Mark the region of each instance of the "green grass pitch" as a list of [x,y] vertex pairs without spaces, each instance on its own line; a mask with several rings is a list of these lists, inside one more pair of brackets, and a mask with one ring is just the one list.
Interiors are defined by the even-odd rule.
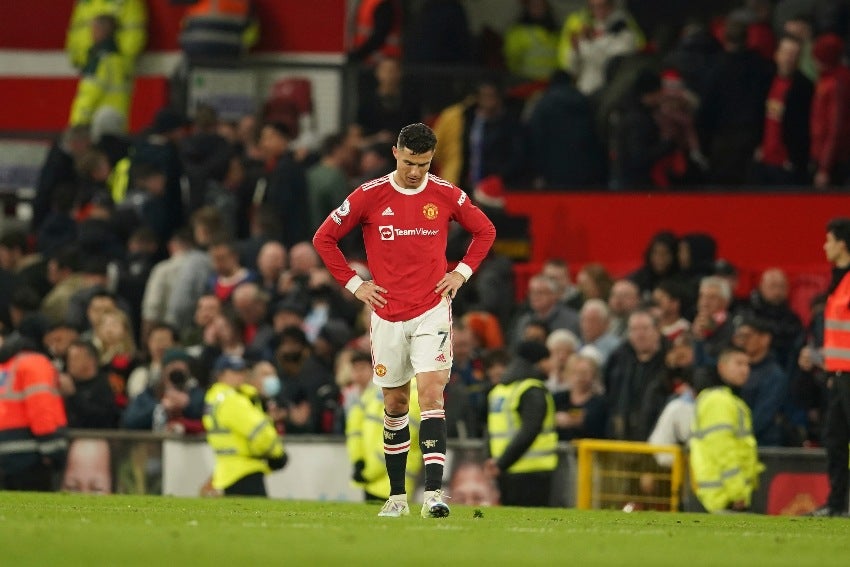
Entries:
[[0,493],[0,565],[11,567],[26,566],[127,565],[159,566],[227,565],[231,567],[262,565],[549,565],[675,566],[684,567],[729,565],[758,566],[850,565],[850,520],[729,515],[718,516],[645,512],[631,513],[556,509],[482,508],[483,518],[471,507],[454,506],[449,519],[419,519],[417,507],[411,506],[412,516],[398,519],[377,518],[378,506],[363,504],[300,502],[240,499],[180,499],[164,497],[97,496]]

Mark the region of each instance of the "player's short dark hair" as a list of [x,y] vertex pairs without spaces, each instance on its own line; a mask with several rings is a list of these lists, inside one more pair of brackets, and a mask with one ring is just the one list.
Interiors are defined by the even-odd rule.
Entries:
[[836,240],[843,241],[850,252],[850,218],[842,217],[834,218],[828,222],[826,229],[827,233],[831,233]]
[[399,134],[397,145],[398,149],[407,148],[411,153],[418,154],[423,154],[435,149],[437,141],[436,136],[432,130],[427,125],[420,123],[416,123],[403,127]]

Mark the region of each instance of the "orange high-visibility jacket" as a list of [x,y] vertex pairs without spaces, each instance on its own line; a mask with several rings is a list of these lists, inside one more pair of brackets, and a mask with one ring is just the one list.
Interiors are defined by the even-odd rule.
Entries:
[[845,371],[850,371],[850,273],[847,273],[834,291],[828,296],[824,314],[825,321],[824,340],[824,347],[825,369],[830,372]]
[[57,463],[63,462],[67,447],[66,433],[67,421],[63,400],[58,391],[57,371],[47,357],[33,352],[21,352],[0,363],[0,468],[7,474],[19,473],[27,470],[45,458]]

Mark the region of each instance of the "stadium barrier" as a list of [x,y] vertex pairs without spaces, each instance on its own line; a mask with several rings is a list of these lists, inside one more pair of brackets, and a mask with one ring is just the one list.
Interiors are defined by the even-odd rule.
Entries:
[[[186,497],[195,497],[203,494],[213,468],[214,457],[203,436],[187,437],[157,433],[120,430],[73,430],[66,469],[57,479],[57,487],[70,491],[130,494],[157,494]],[[695,511],[700,509],[685,478],[685,456],[674,447],[651,447],[641,444],[586,440],[574,445],[563,443],[558,447],[559,464],[553,476],[552,505],[560,507],[674,510]],[[271,498],[304,500],[361,501],[363,493],[349,482],[351,469],[343,437],[305,436],[287,436],[285,443],[291,462],[283,469],[267,476],[267,488]],[[825,453],[822,449],[766,448],[758,452],[766,468],[753,499],[753,511],[775,515],[800,515],[824,503],[828,490]],[[486,446],[482,440],[449,440],[444,482],[455,504],[492,505],[498,503],[499,495],[495,483],[484,474],[483,463],[487,457]],[[652,479],[652,490],[632,494],[621,490],[619,496],[603,501],[611,492],[609,483],[648,485]],[[672,456],[669,473],[651,455]],[[618,461],[616,455],[626,455]]]
[[675,512],[680,510],[685,473],[685,467],[682,449],[676,445],[653,445],[646,443],[586,439],[575,441],[577,453],[577,508],[582,509],[595,509],[650,510]]

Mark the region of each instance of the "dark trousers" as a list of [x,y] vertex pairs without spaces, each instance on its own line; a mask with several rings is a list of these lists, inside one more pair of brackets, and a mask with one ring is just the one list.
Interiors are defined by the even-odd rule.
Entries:
[[830,493],[827,503],[832,510],[847,511],[848,507],[848,481],[850,481],[850,451],[847,446],[850,441],[850,373],[844,372],[832,375],[832,383],[829,395],[824,434],[824,443],[827,453],[827,463],[830,486]]
[[10,474],[5,474],[0,477],[0,488],[11,491],[27,491],[50,492],[54,491],[53,472],[51,468],[40,463],[29,469],[20,473]]
[[266,497],[267,495],[264,480],[264,473],[258,472],[245,476],[230,486],[224,489],[225,496],[253,496]]
[[546,507],[550,505],[552,478],[553,472],[532,472],[534,473],[502,474],[498,477],[499,490],[501,494],[500,499],[501,504],[507,506]]

